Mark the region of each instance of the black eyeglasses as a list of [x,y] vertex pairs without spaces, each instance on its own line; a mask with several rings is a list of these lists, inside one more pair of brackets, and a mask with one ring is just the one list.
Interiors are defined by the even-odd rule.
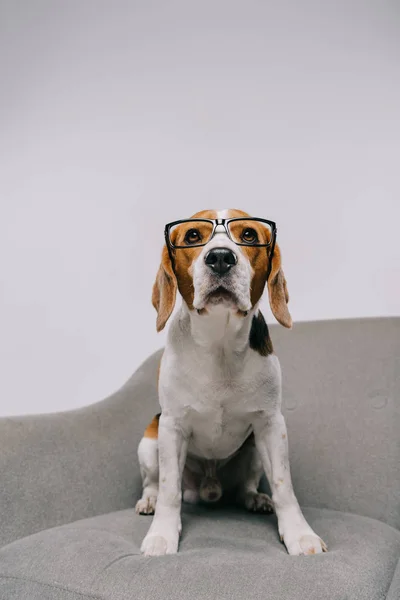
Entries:
[[[172,249],[199,247],[206,245],[214,236],[218,227],[222,227],[230,239],[237,245],[244,246],[268,247],[274,245],[277,231],[275,222],[264,219],[254,217],[240,218],[218,219],[186,219],[170,222],[165,227],[165,237],[167,245]],[[258,223],[258,227],[254,226]]]
[[238,218],[218,219],[185,219],[176,221],[166,224],[164,232],[166,242],[171,259],[173,261],[172,250],[194,248],[205,246],[215,235],[223,229],[231,241],[240,246],[255,247],[263,247],[270,248],[269,253],[269,266],[267,276],[267,280],[269,275],[271,268],[276,239],[277,231],[276,223],[272,221],[260,218],[252,217],[236,217]]

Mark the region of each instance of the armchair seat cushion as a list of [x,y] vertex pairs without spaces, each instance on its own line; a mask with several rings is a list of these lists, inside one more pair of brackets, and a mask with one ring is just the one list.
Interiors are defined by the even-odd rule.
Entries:
[[328,544],[329,553],[305,557],[290,557],[278,537],[275,516],[254,515],[228,507],[216,508],[185,506],[183,512],[183,533],[179,554],[160,558],[145,558],[140,553],[140,544],[151,522],[151,517],[137,516],[133,509],[118,511],[46,530],[13,542],[0,550],[0,600],[212,600],[244,600],[248,598],[295,600],[302,598],[309,600],[379,600],[390,598],[397,583],[392,582],[400,554],[400,532],[388,525],[371,518],[325,509],[305,508],[304,513],[310,524]]

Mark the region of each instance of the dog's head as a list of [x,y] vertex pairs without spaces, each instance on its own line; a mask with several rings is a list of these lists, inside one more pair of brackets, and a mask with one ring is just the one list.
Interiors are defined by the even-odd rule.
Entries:
[[[161,262],[153,288],[152,302],[157,311],[157,331],[163,329],[174,308],[177,288],[190,310],[196,310],[201,313],[211,310],[217,305],[221,305],[239,314],[245,314],[255,306],[261,298],[268,276],[268,290],[271,309],[277,320],[286,327],[291,327],[292,321],[287,305],[289,299],[286,282],[281,266],[281,254],[278,244],[272,244],[274,232],[266,222],[246,219],[251,216],[242,211],[233,209],[221,211],[209,210],[198,212],[190,218],[196,221],[177,223],[168,229],[166,244],[163,249]],[[220,225],[207,220],[219,220]]]

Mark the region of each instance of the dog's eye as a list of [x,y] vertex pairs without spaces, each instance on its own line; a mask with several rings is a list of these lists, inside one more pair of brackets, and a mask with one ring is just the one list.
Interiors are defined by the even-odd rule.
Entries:
[[258,242],[258,237],[256,231],[252,228],[246,228],[242,233],[241,237],[243,242],[250,244]]
[[201,241],[201,237],[199,231],[196,229],[191,229],[186,233],[185,238],[185,242],[188,244],[195,244],[200,242]]

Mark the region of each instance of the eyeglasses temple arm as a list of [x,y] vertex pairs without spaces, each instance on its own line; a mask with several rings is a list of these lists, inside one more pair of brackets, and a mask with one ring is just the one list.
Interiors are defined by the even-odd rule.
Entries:
[[272,262],[274,254],[275,245],[276,239],[277,229],[275,228],[273,232],[272,239],[271,251],[270,254],[268,268],[266,276],[267,283],[272,269]]
[[169,243],[169,232],[167,227],[165,227],[164,232],[165,241],[168,251],[168,252],[171,262],[172,269],[175,274],[175,265],[174,256],[172,252],[172,250]]

